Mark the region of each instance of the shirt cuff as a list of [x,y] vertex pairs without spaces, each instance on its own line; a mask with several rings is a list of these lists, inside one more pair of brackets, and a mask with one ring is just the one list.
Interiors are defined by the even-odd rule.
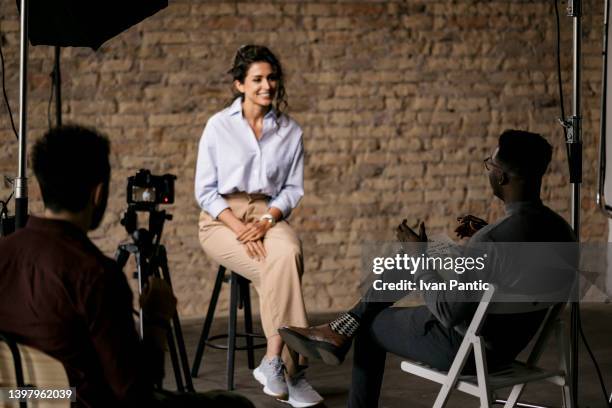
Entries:
[[282,200],[276,199],[274,199],[269,202],[268,203],[268,208],[273,207],[277,208],[281,211],[282,215],[283,220],[284,219],[288,218],[291,212],[291,207],[283,203]]
[[221,197],[219,197],[219,198],[215,200],[207,206],[206,210],[213,219],[217,219],[218,215],[224,210],[229,207],[229,206],[225,199]]

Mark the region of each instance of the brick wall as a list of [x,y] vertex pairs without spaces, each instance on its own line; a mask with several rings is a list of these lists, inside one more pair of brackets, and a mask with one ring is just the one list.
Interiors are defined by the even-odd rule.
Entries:
[[[554,46],[555,23],[552,1],[303,1],[236,2],[176,0],[168,8],[106,43],[97,53],[87,49],[64,49],[62,61],[65,120],[97,126],[112,139],[113,175],[109,207],[103,226],[90,236],[109,256],[126,234],[118,222],[125,207],[125,178],[141,167],[177,174],[177,204],[169,208],[175,219],[167,224],[164,235],[182,315],[202,315],[206,309],[215,269],[202,253],[197,240],[197,211],[192,188],[198,140],[206,120],[229,100],[231,83],[225,73],[238,46],[249,43],[267,44],[279,55],[288,74],[287,87],[291,114],[304,128],[306,152],[306,196],[290,220],[303,240],[306,264],[304,291],[309,311],[344,309],[356,299],[361,241],[393,238],[392,228],[403,218],[425,220],[432,232],[450,231],[458,214],[469,212],[492,220],[501,213],[500,203],[491,197],[481,161],[489,154],[501,129],[525,128],[545,134],[555,146],[553,163],[545,180],[544,198],[551,207],[569,217],[569,191],[562,132],[556,122],[559,115]],[[605,240],[607,224],[594,205],[596,176],[601,66],[600,54],[603,5],[593,0],[584,1],[584,142],[585,146],[582,233],[585,240]],[[30,72],[30,139],[36,138],[46,129],[53,51],[51,47],[31,47]],[[18,121],[18,80],[19,26],[14,1],[0,0],[0,27],[6,62],[7,91]],[[17,147],[2,103],[0,118],[0,173],[16,175]],[[562,11],[563,76],[566,89],[566,111],[570,109],[571,21]],[[42,209],[34,179],[30,182],[33,213]],[[10,190],[2,186],[0,197],[6,197]]]

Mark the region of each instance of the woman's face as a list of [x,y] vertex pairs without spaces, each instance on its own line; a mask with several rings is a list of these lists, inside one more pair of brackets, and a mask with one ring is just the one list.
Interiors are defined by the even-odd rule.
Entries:
[[272,103],[275,97],[278,79],[273,72],[272,66],[266,62],[256,62],[251,64],[243,83],[237,80],[235,81],[235,85],[239,92],[244,94],[245,102],[268,108]]

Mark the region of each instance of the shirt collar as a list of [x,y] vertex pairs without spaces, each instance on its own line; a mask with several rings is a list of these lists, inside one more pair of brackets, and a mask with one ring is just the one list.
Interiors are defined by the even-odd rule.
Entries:
[[242,109],[241,104],[242,98],[238,96],[232,103],[229,108],[229,115],[232,116],[242,112]]
[[26,226],[27,229],[48,231],[66,234],[81,239],[88,240],[87,235],[78,227],[70,222],[67,221],[37,217],[30,214]]
[[505,203],[505,210],[507,214],[512,214],[526,209],[542,207],[543,205],[541,199],[530,201],[521,201],[509,203]]
[[[229,108],[229,115],[232,116],[243,113],[242,112],[242,97],[237,97],[232,103]],[[276,116],[275,111],[272,107],[266,114],[263,119],[273,118],[271,119],[276,119]]]

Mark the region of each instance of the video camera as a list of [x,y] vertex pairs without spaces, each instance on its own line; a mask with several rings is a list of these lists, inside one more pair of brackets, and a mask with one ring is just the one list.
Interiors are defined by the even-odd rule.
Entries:
[[150,206],[155,206],[159,204],[170,204],[174,203],[174,182],[177,177],[171,174],[165,174],[161,176],[152,175],[150,171],[146,169],[140,169],[135,176],[128,177],[127,192],[127,204],[138,204]]
[[150,171],[146,169],[141,169],[133,176],[128,177],[127,190],[127,198],[128,208],[121,220],[121,224],[125,226],[127,232],[131,235],[138,229],[138,212],[149,212],[149,232],[154,236],[160,236],[163,228],[164,220],[172,220],[172,215],[168,214],[164,211],[158,210],[158,204],[170,204],[174,203],[174,182],[177,177],[171,174],[167,174],[160,176],[152,175]]

